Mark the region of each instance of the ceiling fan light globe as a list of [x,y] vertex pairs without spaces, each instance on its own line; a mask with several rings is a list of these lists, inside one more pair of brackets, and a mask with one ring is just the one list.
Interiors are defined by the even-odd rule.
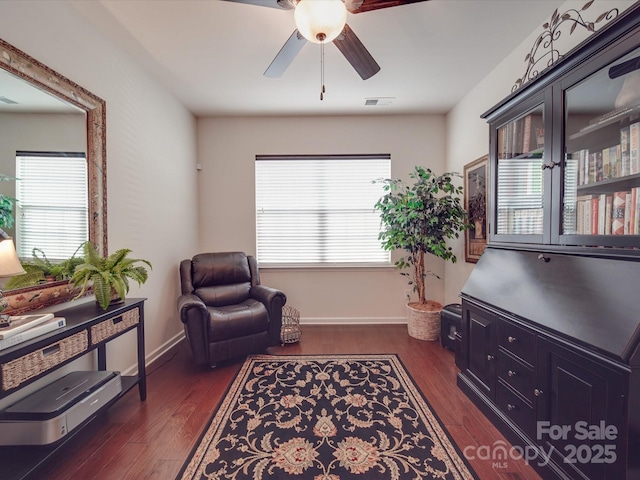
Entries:
[[327,43],[333,41],[342,31],[346,23],[347,11],[343,1],[341,0],[300,0],[295,8],[294,17],[297,28],[302,35],[309,41],[316,43]]

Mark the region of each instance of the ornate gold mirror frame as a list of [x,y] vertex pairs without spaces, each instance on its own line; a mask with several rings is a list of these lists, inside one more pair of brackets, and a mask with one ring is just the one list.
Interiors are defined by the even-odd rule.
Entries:
[[[0,38],[0,68],[22,79],[32,85],[81,109],[86,113],[87,133],[87,144],[89,216],[89,238],[103,255],[107,255],[107,209],[106,138],[106,124],[105,101],[11,45]],[[68,281],[64,280],[5,292],[3,296],[10,306],[5,312],[13,315],[71,300],[76,293]]]

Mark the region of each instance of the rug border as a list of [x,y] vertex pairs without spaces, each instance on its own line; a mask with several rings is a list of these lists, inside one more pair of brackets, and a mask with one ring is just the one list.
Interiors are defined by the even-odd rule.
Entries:
[[253,360],[264,358],[264,360],[291,357],[346,357],[350,356],[357,357],[394,357],[402,367],[410,380],[433,416],[437,420],[438,424],[448,440],[472,476],[476,480],[481,480],[478,475],[462,452],[460,448],[454,440],[437,413],[425,395],[419,387],[400,355],[396,353],[370,353],[366,354],[360,353],[320,353],[316,354],[254,354],[248,355],[242,362],[221,397],[212,411],[206,425],[202,430],[193,446],[184,461],[182,466],[176,476],[174,480],[180,480],[184,474],[197,450],[209,430],[225,399],[236,382],[240,374],[248,363]]

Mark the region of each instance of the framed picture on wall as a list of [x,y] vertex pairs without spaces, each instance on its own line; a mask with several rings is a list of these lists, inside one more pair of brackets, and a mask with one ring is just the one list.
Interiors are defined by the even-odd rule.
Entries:
[[465,261],[471,263],[476,263],[486,247],[488,231],[487,212],[488,207],[487,200],[488,155],[486,155],[464,166],[464,206],[469,215],[469,222],[472,226],[465,231]]

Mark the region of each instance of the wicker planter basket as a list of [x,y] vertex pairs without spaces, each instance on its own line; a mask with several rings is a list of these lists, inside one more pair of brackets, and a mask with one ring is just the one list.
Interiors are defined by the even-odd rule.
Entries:
[[410,306],[415,304],[407,304],[407,314],[408,332],[411,337],[421,340],[434,341],[439,338],[440,330],[440,316],[443,306],[437,302],[428,300],[425,309],[417,309]]

